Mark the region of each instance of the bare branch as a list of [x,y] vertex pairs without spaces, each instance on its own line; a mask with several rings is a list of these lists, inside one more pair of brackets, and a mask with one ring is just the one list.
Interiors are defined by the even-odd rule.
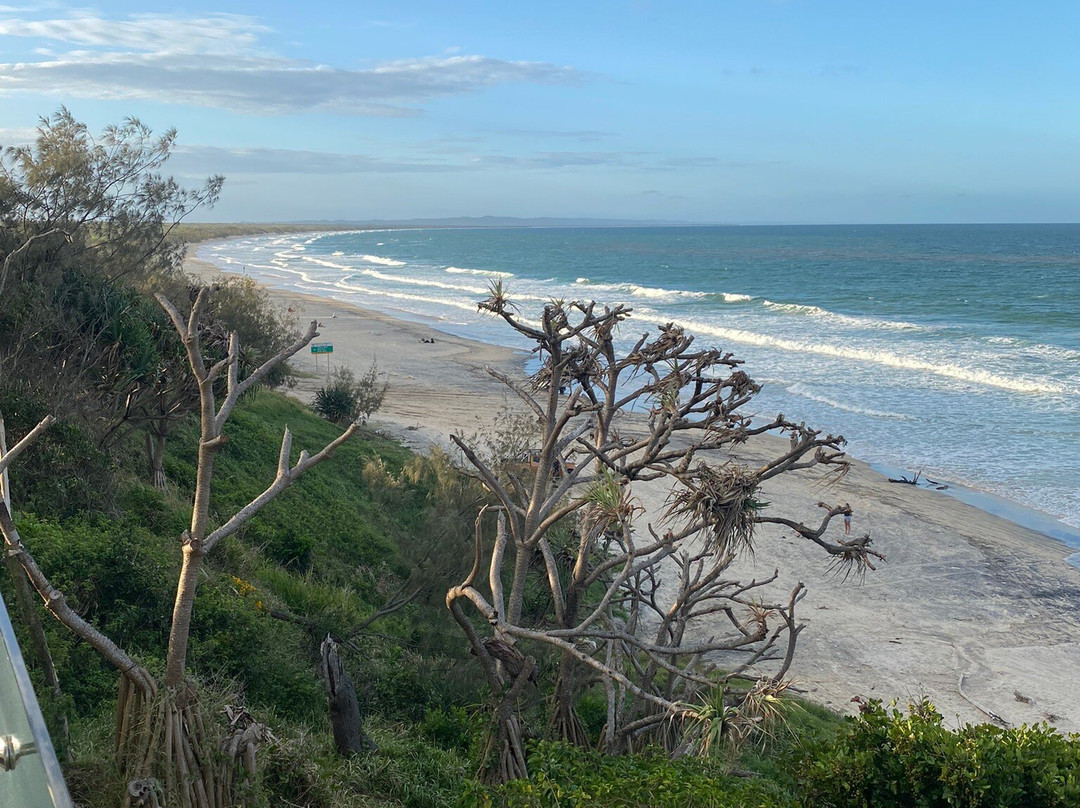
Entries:
[[69,606],[64,595],[51,584],[23,543],[6,505],[0,501],[0,529],[6,542],[6,554],[17,559],[34,588],[43,599],[46,609],[71,631],[98,651],[125,676],[148,692],[154,692],[156,688],[153,678],[125,652],[111,640],[91,625]]
[[[202,542],[202,553],[209,552],[221,540],[236,532],[287,487],[291,485],[305,472],[329,457],[335,449],[347,440],[359,429],[359,425],[354,423],[344,432],[315,455],[310,457],[304,451],[293,467],[282,472],[280,465],[277,477],[265,491],[234,514],[226,523],[209,534]],[[283,449],[291,440],[291,436],[287,440],[283,440]]]
[[46,415],[41,421],[16,444],[0,457],[0,473],[6,471],[18,456],[24,451],[47,429],[57,420],[51,415]]
[[36,242],[54,235],[62,234],[69,242],[71,238],[71,233],[67,230],[57,227],[53,227],[46,231],[34,235],[28,238],[17,248],[6,255],[0,270],[0,296],[4,291],[13,259],[22,254]]

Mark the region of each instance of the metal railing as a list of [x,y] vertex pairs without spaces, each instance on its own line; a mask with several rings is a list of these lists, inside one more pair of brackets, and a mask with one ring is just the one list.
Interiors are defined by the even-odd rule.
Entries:
[[22,657],[6,607],[0,596],[0,806],[15,808],[72,808],[72,803],[35,694]]

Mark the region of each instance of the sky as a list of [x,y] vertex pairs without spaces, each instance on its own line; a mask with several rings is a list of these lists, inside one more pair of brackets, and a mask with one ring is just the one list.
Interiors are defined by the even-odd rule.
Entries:
[[95,5],[0,0],[0,145],[28,143],[40,119],[63,105],[94,131],[133,115],[159,132],[175,126],[179,144],[166,170],[190,185],[213,173],[227,177],[220,203],[197,218],[214,221],[370,220],[468,216],[585,217],[712,223],[1080,222],[1080,46],[1080,4],[1073,2],[776,0],[511,2],[366,2],[102,3]]

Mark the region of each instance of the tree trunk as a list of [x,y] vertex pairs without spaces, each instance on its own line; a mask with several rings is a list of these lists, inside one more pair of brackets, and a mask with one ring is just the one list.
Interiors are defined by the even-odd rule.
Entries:
[[513,576],[509,601],[507,605],[506,621],[515,624],[520,622],[524,599],[526,580],[530,565],[532,549],[523,546],[520,542],[515,542],[515,556]]
[[527,767],[524,742],[517,710],[517,701],[527,681],[534,676],[535,660],[531,657],[526,657],[522,668],[505,694],[498,703],[493,713],[493,727],[488,739],[481,770],[477,774],[482,781],[495,784],[508,782],[515,779],[527,779],[529,775]]
[[576,677],[578,664],[572,655],[564,653],[561,658],[554,696],[554,704],[551,722],[551,729],[554,737],[580,747],[588,749],[591,745],[587,732],[575,709],[576,693]]
[[164,683],[168,687],[177,688],[184,679],[191,617],[203,554],[200,540],[185,536],[182,567],[177,589],[172,618]]
[[[21,619],[30,636],[36,662],[40,667],[53,699],[59,700],[62,694],[55,666],[47,641],[28,578],[16,556],[5,553],[5,562],[15,590],[17,608]],[[8,471],[6,467],[0,475],[0,498],[11,515],[10,485]],[[3,418],[0,418],[0,457],[6,454],[8,449]],[[68,720],[66,714],[61,716],[63,740],[63,748],[66,755],[69,736]],[[4,542],[0,540],[0,548],[4,549]]]
[[160,491],[164,491],[167,487],[168,483],[163,466],[167,432],[167,428],[163,425],[151,427],[145,434],[145,439],[151,486]]
[[160,688],[154,694],[122,676],[118,697],[116,730],[117,762],[126,785],[124,808],[233,808],[252,805],[258,797],[256,788],[256,750],[268,737],[266,729],[241,708],[226,706],[227,728],[212,716],[203,716],[197,691],[186,685],[178,689]]

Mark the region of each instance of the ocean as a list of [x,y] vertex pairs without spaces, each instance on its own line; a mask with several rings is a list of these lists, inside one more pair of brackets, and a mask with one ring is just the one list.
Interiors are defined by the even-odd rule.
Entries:
[[455,334],[514,347],[526,347],[504,323],[475,311],[491,280],[500,279],[524,315],[534,314],[553,297],[633,305],[634,316],[622,329],[627,342],[665,322],[678,321],[705,343],[733,352],[745,361],[744,369],[765,388],[750,409],[764,416],[778,412],[848,439],[848,452],[892,476],[916,474],[950,485],[949,493],[1080,547],[1080,225],[900,225],[892,226],[822,226],[425,229],[259,236],[200,245],[196,255],[228,271],[243,272],[270,286],[324,296],[418,320]]

